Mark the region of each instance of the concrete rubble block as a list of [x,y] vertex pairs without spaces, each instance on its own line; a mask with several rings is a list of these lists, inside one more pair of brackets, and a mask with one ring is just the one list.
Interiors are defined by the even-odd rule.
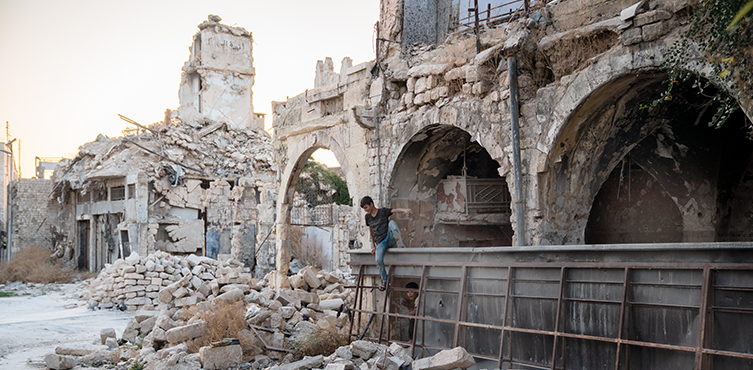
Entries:
[[278,310],[283,307],[283,304],[278,300],[274,300],[268,302],[267,308],[274,311]]
[[135,319],[137,323],[141,323],[145,320],[149,319],[150,318],[156,318],[159,314],[160,313],[156,311],[144,310],[138,310],[134,316],[134,320]]
[[174,303],[176,307],[192,306],[197,304],[199,299],[197,296],[187,296],[189,297],[177,298]]
[[188,290],[186,288],[182,287],[180,287],[172,293],[173,297],[178,298],[180,298],[188,294]]
[[296,275],[294,275],[289,277],[290,286],[294,289],[297,289],[308,290],[308,286],[306,282],[303,278],[303,277]]
[[107,338],[117,338],[116,334],[115,329],[111,328],[101,329],[100,336],[101,340],[101,344],[105,344]]
[[166,342],[167,340],[166,331],[160,327],[154,327],[152,333],[152,339],[157,342]]
[[117,364],[120,360],[120,351],[116,349],[117,350],[103,350],[95,352],[82,357],[77,361],[88,366],[97,367],[101,366],[105,364]]
[[238,301],[243,300],[244,296],[244,294],[242,290],[236,288],[229,291],[218,296],[217,298],[220,299],[229,304],[231,304]]
[[133,251],[135,252],[131,252],[131,253],[125,260],[126,263],[131,266],[134,266],[139,263],[140,259],[140,258],[137,252]]
[[412,362],[412,357],[407,349],[398,344],[393,342],[388,349],[389,353],[403,361],[403,362],[408,363]]
[[348,346],[342,346],[337,349],[336,348],[335,354],[337,357],[342,359],[349,360],[353,359],[353,354],[351,348]]
[[60,347],[56,347],[55,352],[56,354],[60,355],[83,356],[93,353],[95,350],[88,348],[82,348]]
[[279,311],[282,318],[286,320],[290,319],[297,310],[292,307],[286,306],[280,308]]
[[219,289],[221,293],[225,293],[232,290],[237,289],[241,289],[244,294],[249,293],[251,289],[249,285],[245,284],[228,284]]
[[140,331],[141,335],[146,335],[150,333],[153,329],[155,325],[157,318],[156,316],[152,316],[140,322]]
[[130,320],[123,332],[121,336],[122,339],[132,343],[135,343],[136,338],[138,335],[139,324],[137,323],[135,319],[131,319],[133,320]]
[[295,325],[294,332],[292,337],[297,341],[305,340],[309,336],[315,334],[319,331],[319,327],[315,324],[309,321],[301,321]]
[[173,290],[169,289],[169,287],[166,287],[159,291],[158,298],[161,303],[166,304],[171,303],[174,297],[173,294]]
[[202,336],[206,332],[206,328],[207,322],[200,320],[195,323],[173,328],[166,331],[166,335],[169,343],[174,344],[178,344],[186,341],[190,339],[196,338]]
[[344,303],[343,299],[338,298],[333,299],[321,300],[318,305],[320,308],[330,310],[338,310]]
[[324,358],[321,354],[317,356],[304,358],[302,360],[287,364],[272,367],[270,370],[301,370],[319,368],[324,364]]
[[199,353],[203,369],[214,370],[221,370],[236,367],[242,362],[243,352],[240,345],[226,345],[228,346],[213,347],[209,346],[201,347]]
[[204,284],[203,280],[196,276],[193,276],[190,281],[190,283],[194,290],[198,290]]
[[384,370],[399,370],[401,366],[402,366],[404,362],[398,358],[393,356],[388,356],[386,357],[380,354],[371,359],[368,363],[373,363],[377,369]]
[[284,296],[287,301],[290,302],[299,301],[304,304],[319,303],[319,297],[317,294],[304,291],[300,290],[285,290],[278,292],[280,296]]
[[108,348],[113,349],[117,348],[119,345],[116,339],[111,337],[107,338],[105,343],[104,343]]
[[471,355],[462,347],[458,347],[451,349],[442,351],[433,356],[413,361],[412,366],[412,370],[441,370],[466,369],[474,365],[475,361]]
[[352,361],[351,361],[344,359],[338,359],[328,364],[327,365],[324,370],[354,370],[355,366]]
[[316,274],[312,269],[312,268],[308,266],[303,269],[300,272],[304,279],[311,289],[315,289],[319,287],[320,286],[320,282],[316,275]]
[[50,369],[59,370],[64,370],[71,369],[76,366],[77,362],[73,357],[59,355],[57,354],[47,354],[44,358],[45,365]]
[[351,347],[353,355],[359,357],[364,360],[370,359],[376,352],[378,348],[376,344],[368,341],[358,340],[351,343]]

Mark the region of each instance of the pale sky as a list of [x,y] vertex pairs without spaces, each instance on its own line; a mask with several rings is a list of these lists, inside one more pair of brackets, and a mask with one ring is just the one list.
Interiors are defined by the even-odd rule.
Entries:
[[[117,117],[122,114],[142,124],[149,124],[162,120],[166,108],[177,109],[181,67],[188,58],[192,37],[209,14],[220,15],[224,24],[243,27],[254,34],[254,64],[257,74],[253,91],[254,111],[268,114],[267,125],[271,124],[271,101],[281,101],[313,88],[316,62],[330,56],[338,72],[342,57],[351,56],[354,65],[374,59],[373,40],[379,0],[274,0],[215,0],[209,1],[187,0],[134,0],[130,1],[86,0],[0,0],[0,124],[10,123],[10,139],[18,138],[12,149],[17,157],[20,143],[22,177],[34,177],[34,157],[58,157],[75,155],[79,146],[95,139],[97,135],[118,136],[124,128],[131,126]],[[0,141],[6,141],[5,130],[0,130]]]

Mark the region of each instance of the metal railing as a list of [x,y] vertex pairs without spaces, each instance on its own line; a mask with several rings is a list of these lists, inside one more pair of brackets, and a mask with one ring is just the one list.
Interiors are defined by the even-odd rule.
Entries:
[[[432,355],[442,349],[462,346],[479,361],[487,361],[483,365],[501,368],[546,369],[732,369],[753,368],[753,338],[748,331],[753,325],[753,263],[660,263],[610,262],[588,263],[424,263],[397,262],[390,265],[387,291],[379,294],[381,309],[366,309],[364,305],[366,291],[374,287],[365,284],[367,277],[378,278],[369,262],[352,262],[358,269],[354,315],[351,325],[351,337],[357,339],[362,331],[370,340],[396,342],[411,348],[414,357]],[[417,316],[393,313],[399,293],[412,291],[401,287],[407,281],[418,282]],[[397,320],[412,320],[412,338],[397,338],[391,330]],[[365,315],[371,315],[375,325],[364,331]]]
[[495,6],[488,2],[486,9],[479,8],[478,0],[474,0],[474,6],[467,9],[469,15],[465,17],[450,20],[450,32],[461,31],[469,29],[474,29],[478,30],[478,27],[486,24],[490,26],[508,23],[516,19],[525,14],[527,14],[530,8],[530,0],[514,0]]

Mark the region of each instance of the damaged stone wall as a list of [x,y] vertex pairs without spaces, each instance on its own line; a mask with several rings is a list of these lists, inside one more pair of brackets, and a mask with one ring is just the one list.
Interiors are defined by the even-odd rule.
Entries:
[[50,228],[46,206],[52,187],[52,181],[43,179],[20,179],[14,181],[10,190],[12,218],[10,247],[12,256],[27,247],[49,247],[51,243],[49,232]]
[[264,128],[263,115],[253,112],[252,87],[254,83],[255,71],[253,64],[253,38],[251,33],[241,27],[231,27],[220,23],[221,17],[211,14],[207,20],[198,26],[200,30],[194,37],[189,60],[184,64],[179,95],[181,104],[178,110],[181,117],[189,121],[198,121],[204,118],[214,121],[224,122],[232,129],[252,128],[260,130]]
[[[687,126],[704,126],[713,110],[697,108],[712,104],[689,86],[678,88],[678,101],[649,111],[638,108],[656,97],[666,77],[658,70],[666,53],[687,25],[693,1],[675,0],[645,1],[628,10],[629,4],[600,0],[537,3],[529,14],[507,24],[485,27],[478,37],[480,52],[476,50],[476,35],[459,32],[435,44],[408,43],[403,20],[413,1],[382,1],[379,35],[389,35],[389,41],[379,42],[373,68],[356,84],[341,84],[329,89],[328,98],[344,90],[360,99],[343,103],[343,115],[324,115],[316,106],[322,90],[313,90],[275,105],[273,125],[283,133],[274,143],[281,174],[280,191],[290,193],[301,158],[317,147],[328,147],[354,164],[341,166],[355,200],[370,194],[380,206],[410,207],[416,216],[412,219],[396,218],[411,246],[486,246],[478,240],[489,240],[490,245],[512,245],[514,232],[523,232],[526,244],[568,244],[629,242],[624,233],[635,235],[633,242],[751,240],[746,231],[749,193],[748,179],[751,143],[734,139],[734,155],[722,156],[720,142],[746,136],[742,129],[753,111],[749,101],[741,103],[742,111],[726,124],[732,131],[717,138],[709,132],[684,133]],[[512,147],[508,58],[517,59],[523,198],[510,201],[523,203],[525,225],[517,225],[514,207],[504,220],[458,220],[451,226],[438,214],[440,184],[459,174],[465,156],[460,149],[475,145],[491,160],[465,164],[466,171],[480,172],[479,178],[500,178],[513,190]],[[646,216],[659,208],[666,211],[650,226]],[[624,190],[630,173],[636,174],[629,193]],[[465,134],[468,142],[452,144],[459,132]],[[358,241],[371,245],[363,227]],[[625,228],[610,230],[597,226],[618,224]],[[283,218],[287,209],[282,201],[277,210]],[[602,231],[612,236],[588,240]],[[497,228],[498,237],[483,231]]]

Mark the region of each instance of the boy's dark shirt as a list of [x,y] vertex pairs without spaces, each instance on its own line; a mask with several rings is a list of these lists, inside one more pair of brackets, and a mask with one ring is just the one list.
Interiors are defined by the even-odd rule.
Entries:
[[366,214],[365,219],[366,223],[371,229],[375,244],[379,243],[385,239],[387,235],[388,229],[389,218],[392,214],[392,208],[381,208],[377,210],[377,215],[373,217],[368,213]]

